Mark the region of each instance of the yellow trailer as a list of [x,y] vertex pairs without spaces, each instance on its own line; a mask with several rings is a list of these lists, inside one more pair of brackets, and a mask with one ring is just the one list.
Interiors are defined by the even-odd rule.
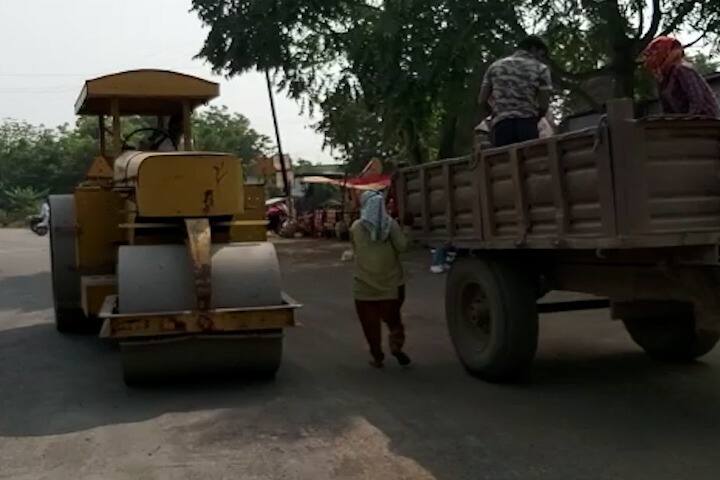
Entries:
[[[300,306],[281,290],[279,266],[274,246],[266,241],[263,186],[245,184],[241,160],[231,154],[193,151],[191,115],[194,109],[219,95],[218,84],[178,73],[156,70],[139,70],[115,74],[87,81],[75,105],[76,114],[98,117],[98,156],[92,161],[85,178],[71,195],[51,195],[50,231],[52,274],[56,325],[60,333],[101,328],[99,336],[120,341],[125,383],[156,381],[189,374],[233,373],[267,377],[275,374],[281,363],[283,330],[294,325],[294,310]],[[123,118],[138,115],[147,118],[147,125],[123,135]]]

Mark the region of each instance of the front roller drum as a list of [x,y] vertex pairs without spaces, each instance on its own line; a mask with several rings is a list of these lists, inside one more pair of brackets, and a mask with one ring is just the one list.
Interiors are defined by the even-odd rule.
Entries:
[[[282,330],[270,329],[239,331],[219,331],[196,334],[178,333],[162,338],[155,336],[141,336],[121,341],[121,352],[125,381],[129,384],[156,383],[180,378],[192,380],[202,377],[272,378],[281,364],[283,335]],[[122,315],[153,314],[164,316],[172,323],[172,312],[195,311],[199,308],[191,263],[187,248],[181,245],[150,245],[146,246],[124,246],[119,249],[118,266],[118,313]],[[211,311],[219,309],[256,308],[276,307],[283,304],[279,266],[274,246],[268,243],[214,245],[211,249]]]
[[[123,246],[119,249],[118,268],[119,313],[126,314],[193,310],[197,308],[195,285],[189,255],[186,247],[182,245],[150,245],[146,246]],[[211,308],[222,308],[261,307],[282,304],[282,294],[280,268],[274,246],[269,243],[236,244],[216,245],[211,248],[211,283],[212,289]]]
[[276,375],[282,361],[283,335],[281,330],[260,333],[212,335],[155,339],[125,340],[120,343],[124,382],[129,385],[143,385],[163,383],[175,380],[189,381],[216,378],[271,379]]
[[466,258],[456,260],[450,272],[446,286],[446,312],[448,329],[457,354],[465,368],[474,375],[492,382],[507,382],[522,378],[528,371],[536,353],[538,338],[538,316],[536,301],[538,287],[536,279],[524,269],[509,262]]

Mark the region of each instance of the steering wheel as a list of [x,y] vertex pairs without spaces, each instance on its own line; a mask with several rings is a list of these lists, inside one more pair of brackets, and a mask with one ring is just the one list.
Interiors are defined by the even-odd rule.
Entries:
[[168,131],[154,127],[142,127],[132,131],[123,138],[123,142],[122,149],[133,149],[128,142],[135,135],[146,132],[154,132],[155,134],[159,134],[159,137],[155,140],[151,146],[151,150],[157,150],[162,142],[169,139],[176,151],[178,148],[177,142],[172,137]]

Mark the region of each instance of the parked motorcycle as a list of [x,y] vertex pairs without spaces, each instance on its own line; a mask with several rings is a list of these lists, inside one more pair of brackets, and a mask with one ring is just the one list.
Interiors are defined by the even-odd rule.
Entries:
[[48,232],[48,228],[47,224],[43,223],[43,215],[32,215],[27,217],[27,222],[31,231],[33,231],[36,235],[41,236],[45,236]]

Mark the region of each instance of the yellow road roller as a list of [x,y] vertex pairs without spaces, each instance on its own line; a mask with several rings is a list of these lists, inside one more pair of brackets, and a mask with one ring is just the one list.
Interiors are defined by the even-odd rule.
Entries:
[[[241,160],[232,154],[194,151],[191,120],[194,109],[219,95],[219,84],[170,71],[140,70],[114,74],[87,81],[75,103],[76,114],[98,118],[98,155],[91,162],[85,178],[70,195],[50,196],[50,237],[53,291],[56,327],[61,333],[98,329],[102,338],[119,341],[125,382],[129,384],[148,383],[180,377],[228,374],[240,377],[273,377],[281,364],[284,329],[295,325],[294,310],[300,306],[281,290],[280,268],[274,246],[267,242],[263,186],[245,183]],[[129,116],[143,116],[144,126],[124,134],[123,124]]]

